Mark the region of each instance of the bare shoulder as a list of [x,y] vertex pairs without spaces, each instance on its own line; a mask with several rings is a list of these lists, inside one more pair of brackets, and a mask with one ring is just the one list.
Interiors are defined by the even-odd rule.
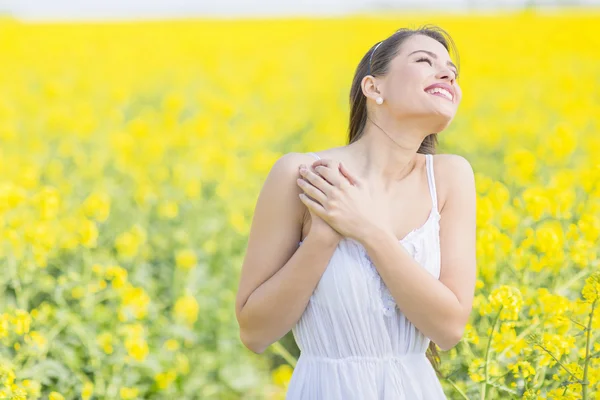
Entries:
[[[290,181],[295,184],[295,178],[298,178],[298,169],[301,164],[309,165],[316,161],[316,158],[306,153],[290,152],[278,158],[271,168],[266,180],[275,180],[279,183],[287,182],[289,184]],[[298,193],[302,193],[298,187]]]
[[455,154],[436,154],[434,157],[434,173],[438,195],[442,204],[442,208],[445,203],[452,194],[457,192],[456,188],[461,188],[461,192],[471,194],[475,192],[475,183],[474,172],[470,162],[463,156]]
[[463,156],[455,154],[436,154],[434,157],[435,175],[446,176],[444,175],[454,176],[458,173],[461,178],[468,178],[469,176],[473,176],[473,170],[470,162]]
[[[317,158],[305,153],[289,152],[278,158],[272,166],[264,183],[261,193],[265,192],[269,192],[268,203],[274,202],[287,201],[288,206],[293,208],[293,215],[297,215],[305,206],[298,198],[298,194],[303,193],[296,183],[296,179],[299,178],[299,166],[302,164],[309,164]],[[275,195],[276,191],[280,195]]]

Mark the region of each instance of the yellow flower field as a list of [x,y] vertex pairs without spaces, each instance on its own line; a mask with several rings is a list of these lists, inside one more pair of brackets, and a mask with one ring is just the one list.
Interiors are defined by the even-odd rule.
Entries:
[[530,11],[498,15],[396,15],[306,19],[30,24],[0,19],[0,254],[0,399],[283,399],[298,351],[289,335],[258,356],[240,343],[234,311],[235,294],[256,198],[273,163],[285,153],[315,151],[346,144],[349,87],[357,63],[368,48],[400,27],[436,23],[451,33],[459,49],[463,100],[454,123],[440,135],[440,152],[466,156],[476,172],[478,195],[478,278],[473,313],[461,344],[442,354],[443,385],[449,399],[600,399],[600,280],[599,263],[600,215],[600,40],[600,10],[563,11],[557,14]]

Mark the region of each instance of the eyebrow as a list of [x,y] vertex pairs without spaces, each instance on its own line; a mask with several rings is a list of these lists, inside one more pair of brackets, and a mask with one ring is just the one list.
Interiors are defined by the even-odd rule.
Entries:
[[[425,50],[417,50],[412,52],[407,56],[409,56],[418,52],[424,52],[426,53],[435,59],[437,59],[437,55],[435,53]],[[448,61],[447,64],[453,66],[458,72],[458,69],[455,64],[450,61]]]

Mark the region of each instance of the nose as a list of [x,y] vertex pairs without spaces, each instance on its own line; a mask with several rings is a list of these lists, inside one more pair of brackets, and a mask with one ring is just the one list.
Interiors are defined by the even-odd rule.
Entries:
[[441,67],[441,68],[436,75],[436,78],[442,80],[446,80],[453,84],[456,78],[455,74],[453,70],[446,66]]

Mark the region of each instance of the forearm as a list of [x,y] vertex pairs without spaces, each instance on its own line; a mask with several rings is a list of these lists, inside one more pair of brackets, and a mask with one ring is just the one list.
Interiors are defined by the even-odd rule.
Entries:
[[309,234],[288,262],[251,294],[241,311],[239,321],[241,336],[246,346],[256,352],[261,353],[271,344],[283,337],[298,321],[305,309],[311,296],[326,268],[338,243],[325,243]]
[[364,246],[400,310],[422,333],[433,341],[444,350],[453,347],[460,338],[462,330],[460,322],[461,306],[455,294],[440,281],[433,276],[424,268],[403,248],[394,235],[379,231],[372,231],[363,242]]

